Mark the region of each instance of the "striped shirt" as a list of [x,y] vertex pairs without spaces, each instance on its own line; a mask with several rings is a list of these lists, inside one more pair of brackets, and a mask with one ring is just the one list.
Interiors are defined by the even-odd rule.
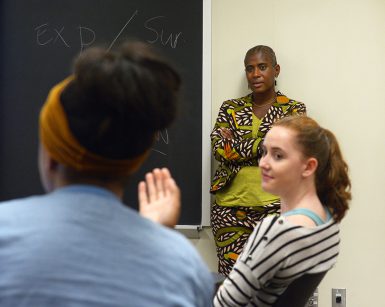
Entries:
[[214,299],[214,306],[256,306],[260,307],[271,306],[285,290],[291,282],[306,273],[317,273],[327,271],[335,264],[339,251],[339,225],[332,219],[320,226],[308,228],[290,223],[285,217],[272,216],[266,218],[255,228],[230,274],[219,289]]

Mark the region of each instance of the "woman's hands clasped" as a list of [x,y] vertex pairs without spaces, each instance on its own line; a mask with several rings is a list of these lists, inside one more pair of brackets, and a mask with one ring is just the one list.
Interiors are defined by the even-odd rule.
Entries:
[[234,137],[232,131],[228,128],[221,127],[219,131],[222,137],[226,139],[233,139]]

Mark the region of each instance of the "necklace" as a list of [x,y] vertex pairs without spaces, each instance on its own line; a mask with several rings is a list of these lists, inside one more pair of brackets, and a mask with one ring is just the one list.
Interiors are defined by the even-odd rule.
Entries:
[[257,105],[253,103],[253,107],[256,108],[261,108],[271,104],[276,100],[276,96],[274,96],[272,100],[266,103],[261,105]]

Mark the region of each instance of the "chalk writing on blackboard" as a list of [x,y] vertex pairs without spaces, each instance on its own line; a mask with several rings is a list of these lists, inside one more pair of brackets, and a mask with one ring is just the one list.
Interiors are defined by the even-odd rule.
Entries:
[[173,49],[177,47],[178,40],[182,33],[183,32],[179,32],[173,35],[172,32],[166,39],[164,36],[164,29],[162,28],[159,35],[158,29],[155,28],[152,24],[152,22],[157,20],[160,19],[165,18],[165,16],[157,16],[147,20],[144,24],[145,28],[154,33],[155,35],[154,39],[146,41],[150,43],[155,43],[158,41],[160,41],[162,45],[166,46],[170,41],[170,45]]
[[[174,49],[177,48],[182,36],[182,32],[180,31],[175,32],[167,31],[165,25],[167,20],[167,16],[157,16],[146,19],[142,25],[147,32],[144,38],[147,42],[152,44],[159,43],[164,46],[168,46]],[[37,25],[34,29],[36,37],[36,43],[40,46],[47,46],[47,45],[60,43],[67,48],[71,48],[70,44],[66,38],[65,33],[65,27],[63,26],[57,28],[50,26],[49,22]],[[91,46],[96,40],[96,31],[88,26],[80,25],[76,28],[79,33],[79,46],[80,52],[84,50],[84,48]],[[129,24],[135,20],[139,14],[139,10],[135,10],[131,16],[120,29],[112,40],[108,49],[112,48],[117,40],[127,28]]]
[[[169,137],[167,129],[163,130],[165,131],[159,131],[155,136],[155,143],[163,143],[167,145],[169,144]],[[154,147],[150,149],[162,155],[168,155],[163,151],[159,150],[159,148],[154,148]]]
[[131,21],[138,13],[138,11],[136,10],[131,17],[126,23],[117,35],[110,45],[108,49],[109,51],[114,44],[118,38],[122,33],[127,26]]
[[[53,27],[51,28],[47,22],[38,26],[34,29],[36,33],[36,41],[39,46],[44,46],[50,44],[54,44],[60,41],[65,47],[70,48],[70,44],[66,40],[63,33],[64,29],[64,26],[59,29]],[[89,46],[95,41],[96,35],[95,31],[90,28],[82,26],[79,26],[78,28],[79,30],[80,48],[81,52],[84,48],[84,47]]]

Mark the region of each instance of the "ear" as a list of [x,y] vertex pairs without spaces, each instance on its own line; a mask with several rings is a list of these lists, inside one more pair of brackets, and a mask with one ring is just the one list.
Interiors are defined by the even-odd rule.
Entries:
[[47,192],[51,192],[54,188],[54,174],[56,174],[59,167],[59,163],[51,158],[50,156],[42,144],[40,144],[39,149],[39,157],[38,161],[39,171],[41,182],[45,191]]
[[276,79],[279,75],[280,71],[280,65],[278,64],[274,67],[275,73],[275,77]]
[[41,146],[41,152],[40,163],[41,163],[44,170],[50,172],[54,171],[58,169],[59,164],[56,160],[52,159],[48,152],[45,150],[43,146]]
[[315,173],[318,166],[318,162],[316,158],[310,157],[312,158],[309,158],[305,161],[304,168],[302,175],[304,177],[308,177],[314,174]]
[[49,156],[48,155],[47,162],[47,166],[50,171],[54,171],[58,169],[59,163],[55,160],[53,159]]

